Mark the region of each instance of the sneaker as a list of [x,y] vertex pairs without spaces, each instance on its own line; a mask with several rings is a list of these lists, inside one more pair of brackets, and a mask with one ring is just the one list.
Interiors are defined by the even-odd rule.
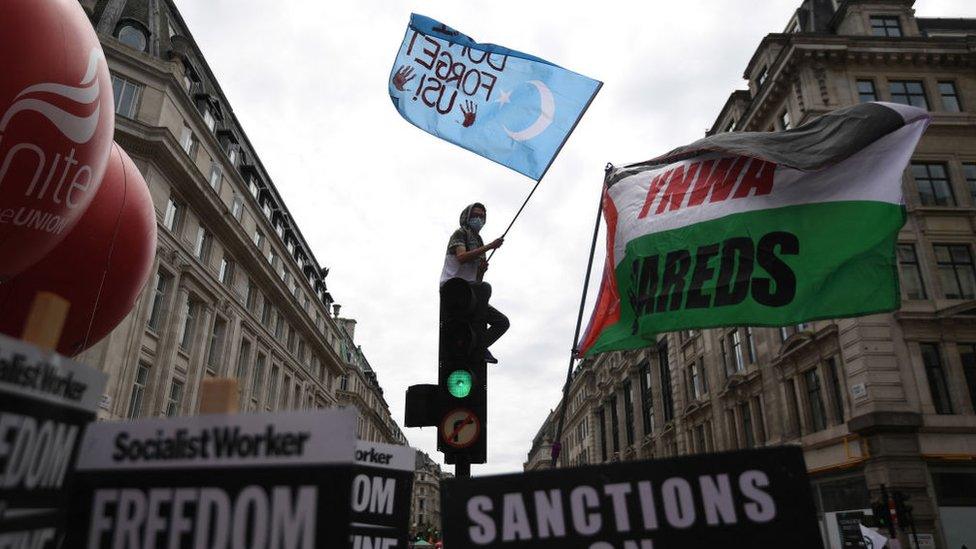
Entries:
[[495,364],[499,363],[498,362],[497,358],[494,357],[490,351],[486,349],[485,352],[484,359],[486,363]]

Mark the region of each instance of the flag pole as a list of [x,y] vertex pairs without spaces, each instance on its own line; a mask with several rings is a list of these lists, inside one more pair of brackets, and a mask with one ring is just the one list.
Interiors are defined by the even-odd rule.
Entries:
[[[504,238],[514,224],[515,220],[517,219],[540,184],[542,179],[540,178],[536,183],[515,215],[508,226],[503,233],[500,238]],[[489,262],[491,258],[497,250],[497,247],[488,255],[487,259]]]
[[594,228],[578,314],[566,378],[562,392],[561,406],[557,423],[556,435],[553,443],[552,454],[552,467],[556,466],[561,449],[561,438],[567,405],[567,397],[572,378],[573,370],[577,352],[576,346],[578,342],[592,267],[602,211],[604,193],[607,187],[607,181],[614,165],[607,163],[605,170],[605,180],[599,196],[598,207]]

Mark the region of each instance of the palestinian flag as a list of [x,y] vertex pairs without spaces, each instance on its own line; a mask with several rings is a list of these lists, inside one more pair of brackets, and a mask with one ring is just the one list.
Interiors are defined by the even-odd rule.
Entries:
[[609,170],[602,203],[608,230],[606,263],[598,300],[586,332],[578,346],[578,355],[651,346],[661,332],[724,326],[780,326],[818,319],[846,317],[894,310],[900,306],[898,273],[895,252],[897,233],[906,221],[902,192],[902,174],[931,117],[922,109],[890,103],[867,103],[831,112],[802,127],[778,133],[726,133],[710,136],[649,161]]

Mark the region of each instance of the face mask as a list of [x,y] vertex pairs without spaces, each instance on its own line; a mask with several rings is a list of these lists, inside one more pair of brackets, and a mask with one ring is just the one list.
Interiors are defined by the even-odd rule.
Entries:
[[469,227],[471,227],[475,232],[479,232],[483,227],[485,223],[485,220],[480,218],[471,218],[468,222]]

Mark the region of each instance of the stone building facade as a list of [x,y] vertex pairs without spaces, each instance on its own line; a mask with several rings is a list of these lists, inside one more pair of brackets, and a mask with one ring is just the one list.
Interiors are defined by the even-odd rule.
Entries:
[[152,277],[132,312],[109,336],[79,356],[79,360],[111,374],[98,414],[102,419],[191,414],[198,410],[200,380],[212,376],[238,378],[242,411],[268,411],[354,405],[361,414],[360,436],[378,441],[404,443],[403,433],[392,419],[375,376],[336,309],[326,284],[327,269],[319,263],[289,212],[172,0],[79,0],[99,35],[112,77],[116,114],[115,140],[129,153],[148,183],[158,219],[158,247]]
[[440,466],[425,453],[418,450],[417,454],[410,515],[410,530],[413,535],[417,535],[426,539],[428,535],[438,540],[441,532],[440,480],[452,475],[442,472]]
[[[903,178],[908,221],[899,235],[898,258],[903,302],[899,311],[849,319],[819,321],[779,328],[734,327],[663,334],[653,348],[604,354],[582,361],[575,371],[566,405],[560,466],[650,458],[781,444],[799,444],[804,451],[826,547],[840,549],[835,513],[868,509],[884,487],[909,494],[919,534],[941,548],[976,547],[976,318],[976,20],[917,18],[911,0],[806,0],[780,33],[766,35],[745,68],[748,90],[733,91],[709,132],[787,130],[839,107],[875,100],[914,104],[928,109],[934,117]],[[526,468],[547,467],[545,447],[556,433],[552,414],[530,450]],[[902,546],[909,547],[909,539],[900,532]]]

